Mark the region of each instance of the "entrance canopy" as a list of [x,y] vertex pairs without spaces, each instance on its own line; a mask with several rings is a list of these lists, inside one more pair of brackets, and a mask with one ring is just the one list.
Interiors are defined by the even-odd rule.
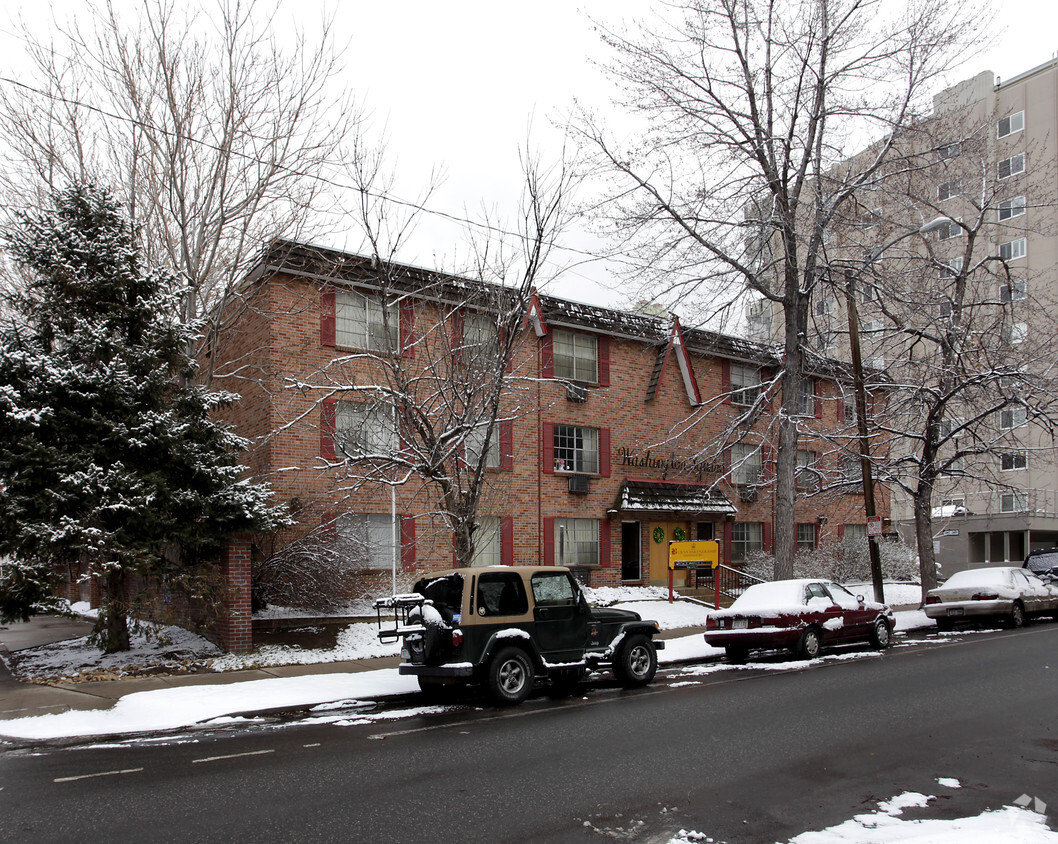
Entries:
[[674,482],[628,479],[620,487],[612,509],[607,514],[611,516],[626,515],[660,515],[690,518],[698,516],[737,514],[737,508],[722,492],[706,485]]

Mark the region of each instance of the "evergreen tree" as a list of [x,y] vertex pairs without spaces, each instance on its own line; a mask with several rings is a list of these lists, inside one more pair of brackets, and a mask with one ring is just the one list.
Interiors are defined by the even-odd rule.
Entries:
[[187,356],[194,334],[178,317],[181,288],[172,275],[143,268],[133,232],[109,193],[91,185],[76,185],[55,195],[52,210],[18,216],[5,235],[10,254],[26,276],[8,300],[0,354],[0,551],[13,559],[0,568],[0,613],[4,619],[27,618],[50,593],[55,578],[79,563],[98,583],[105,595],[95,633],[106,652],[128,649],[129,575],[185,575],[218,556],[232,532],[266,529],[279,518],[268,504],[268,488],[243,482],[237,456],[246,443],[209,417],[212,409],[235,398],[194,385],[195,363]]

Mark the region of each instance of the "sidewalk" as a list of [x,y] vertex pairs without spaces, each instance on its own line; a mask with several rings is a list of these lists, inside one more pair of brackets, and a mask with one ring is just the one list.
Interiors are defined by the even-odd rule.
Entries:
[[[169,689],[222,686],[261,680],[364,672],[397,667],[400,661],[398,656],[337,662],[280,666],[226,672],[144,677],[117,680],[43,685],[21,682],[14,678],[0,661],[0,736],[4,735],[3,721],[64,712],[111,709],[119,700],[135,693]],[[11,624],[0,628],[0,651],[10,652],[86,635],[92,626],[88,623],[37,616],[26,624]],[[701,633],[702,628],[684,628],[663,631],[658,638],[669,639]]]

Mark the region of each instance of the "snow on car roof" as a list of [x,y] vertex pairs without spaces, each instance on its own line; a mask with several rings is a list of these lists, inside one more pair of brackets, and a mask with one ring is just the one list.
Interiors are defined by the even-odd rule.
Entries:
[[805,584],[821,581],[814,579],[794,579],[755,584],[749,587],[734,603],[730,609],[739,611],[756,610],[780,610],[784,609],[801,610],[804,606]]
[[955,573],[944,582],[941,588],[956,587],[960,588],[971,587],[997,586],[1002,585],[1009,586],[1011,581],[1011,572],[1015,570],[1014,567],[988,567],[990,568],[969,569]]

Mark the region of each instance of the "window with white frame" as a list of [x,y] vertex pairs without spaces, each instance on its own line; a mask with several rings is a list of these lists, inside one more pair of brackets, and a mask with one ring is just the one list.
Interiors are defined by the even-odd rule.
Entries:
[[395,528],[396,522],[390,514],[357,514],[348,513],[337,516],[337,532],[340,540],[354,549],[350,554],[356,559],[361,559],[366,568],[391,570],[394,566],[399,542]]
[[938,201],[944,201],[961,194],[961,184],[959,180],[952,180],[940,184],[938,187]]
[[833,313],[835,306],[833,297],[824,294],[819,296],[816,300],[815,305],[815,311],[816,315],[821,316],[827,315]]
[[756,485],[761,482],[763,467],[761,449],[757,446],[746,444],[736,444],[731,447],[731,483],[737,485]]
[[939,318],[943,320],[949,320],[952,316],[954,309],[953,302],[945,297],[940,300],[937,305],[938,313]]
[[479,517],[478,524],[473,534],[474,548],[470,562],[470,566],[495,566],[501,564],[501,520],[497,517]]
[[855,544],[861,544],[867,541],[867,528],[866,524],[844,524],[844,534],[843,538],[845,542]]
[[816,534],[817,532],[815,523],[797,523],[797,552],[809,552],[815,549],[816,545]]
[[1025,406],[1021,405],[1014,405],[999,410],[1000,420],[1000,427],[1003,429],[1013,429],[1021,426],[1027,424],[1027,410]]
[[1026,257],[1027,251],[1027,239],[1023,237],[999,244],[999,255],[1002,260],[1014,260]]
[[761,373],[759,368],[745,365],[731,363],[730,368],[731,392],[731,402],[735,404],[750,406],[756,403],[761,391]]
[[856,405],[855,396],[852,392],[844,394],[842,398],[843,406],[843,414],[846,422],[853,423],[857,422],[857,410]]
[[961,144],[957,141],[937,147],[937,151],[938,159],[942,161],[956,157],[960,152]]
[[954,496],[950,497],[944,498],[941,501],[941,507],[965,510],[965,496]]
[[1001,512],[1006,513],[1023,512],[1027,510],[1027,495],[1023,492],[1001,493],[1000,500],[1000,508]]
[[464,315],[463,324],[463,336],[462,341],[464,347],[479,348],[486,352],[490,352],[496,348],[499,333],[495,317],[488,314],[469,312]]
[[842,483],[847,484],[862,484],[862,461],[860,455],[846,454],[841,456],[840,466]]
[[962,234],[962,228],[959,224],[959,220],[955,219],[939,224],[937,230],[937,239],[941,241],[956,238]]
[[1015,322],[1003,326],[1003,333],[1005,341],[1011,345],[1018,345],[1023,343],[1027,340],[1028,332],[1028,327],[1026,322]]
[[386,351],[395,349],[399,341],[399,307],[392,304],[385,304],[380,296],[350,291],[337,291],[335,295],[335,337],[337,346],[376,351]]
[[763,522],[735,522],[732,526],[732,544],[731,553],[733,562],[745,562],[753,553],[763,550]]
[[1027,452],[1024,450],[1018,450],[1002,453],[1000,457],[1000,467],[1002,471],[1010,471],[1023,470],[1027,468]]
[[581,382],[598,383],[598,338],[592,335],[557,329],[553,333],[553,371],[555,377]]
[[998,121],[997,130],[997,137],[1002,138],[1023,130],[1024,128],[1024,111],[1021,111],[1002,118]]
[[1024,153],[1019,153],[998,162],[998,179],[1002,180],[1025,172],[1025,157]]
[[1000,290],[1000,298],[1002,303],[1010,303],[1023,300],[1027,298],[1027,284],[1025,279],[1011,278],[1009,283],[1001,285]]
[[963,267],[963,257],[959,257],[948,259],[939,267],[938,274],[941,280],[953,278],[961,274]]
[[554,471],[593,474],[599,473],[599,458],[598,429],[586,427],[558,424],[554,425]]
[[498,468],[500,464],[500,456],[498,426],[494,426],[491,434],[486,444],[486,438],[489,432],[488,424],[475,427],[465,436],[465,449],[467,464],[471,466],[476,466],[483,451],[486,452],[486,468]]
[[596,519],[566,518],[555,518],[554,523],[554,536],[555,564],[570,566],[599,565],[600,561],[600,522]]
[[998,208],[998,217],[999,221],[1004,221],[1026,213],[1027,202],[1025,196],[1019,196],[1008,200],[1000,201]]
[[393,454],[397,445],[397,438],[392,406],[382,404],[372,404],[341,400],[336,403],[335,426],[335,441],[338,448],[346,457],[357,458],[368,456],[388,456]]
[[798,449],[796,453],[796,461],[795,476],[797,489],[810,492],[818,491],[820,478],[817,466],[818,454],[814,451]]

